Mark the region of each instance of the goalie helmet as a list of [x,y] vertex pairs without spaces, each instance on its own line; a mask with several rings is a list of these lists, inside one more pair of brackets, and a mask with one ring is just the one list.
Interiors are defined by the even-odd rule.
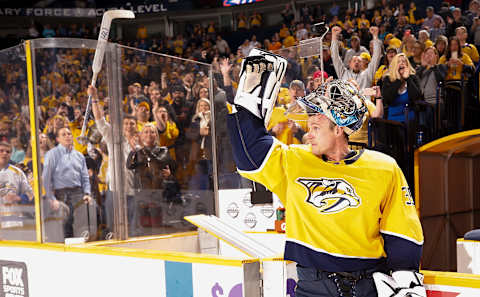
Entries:
[[288,108],[287,113],[305,113],[309,115],[323,114],[338,126],[343,127],[346,134],[349,135],[360,129],[364,121],[365,115],[367,110],[365,102],[365,97],[361,95],[357,88],[353,83],[340,79],[326,82],[320,86],[314,91],[307,96],[298,98],[292,106]]

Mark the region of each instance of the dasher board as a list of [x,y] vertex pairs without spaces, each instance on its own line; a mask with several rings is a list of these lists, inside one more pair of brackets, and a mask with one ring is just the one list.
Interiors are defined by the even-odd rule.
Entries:
[[236,227],[213,215],[202,215],[185,216],[185,221],[186,220],[212,235],[238,249],[248,255],[255,258],[272,258],[278,256],[277,252],[271,249],[259,241],[254,239]]

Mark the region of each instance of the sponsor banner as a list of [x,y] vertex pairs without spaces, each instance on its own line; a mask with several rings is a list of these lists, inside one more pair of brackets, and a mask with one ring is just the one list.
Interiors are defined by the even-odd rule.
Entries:
[[243,231],[252,231],[263,232],[275,229],[276,209],[281,205],[277,196],[273,194],[273,204],[261,204],[253,205],[251,202],[251,189],[238,189],[234,190],[219,190],[219,218],[234,225]]
[[[142,258],[146,256],[132,251],[132,256],[120,256],[104,254],[96,254],[91,247],[85,252],[66,252],[62,249],[57,251],[32,248],[8,247],[0,247],[0,268],[1,276],[0,297],[22,297],[37,296],[64,297],[66,293],[71,296],[89,296],[93,295],[98,296],[148,296],[182,297],[186,296],[199,297],[242,297],[244,267],[227,265],[169,261],[158,259]],[[55,279],[55,285],[47,286],[51,281]],[[108,248],[102,246],[101,251],[105,252]],[[116,284],[111,286],[104,284]]]
[[0,16],[22,16],[45,17],[101,17],[105,11],[115,9],[121,9],[132,10],[136,14],[160,13],[167,11],[167,5],[164,3],[158,3],[154,4],[150,4],[119,7],[103,8],[0,8]]
[[29,297],[27,267],[24,262],[8,261],[0,260],[0,270],[1,274],[0,281],[0,297]]
[[[210,297],[242,297],[243,267],[225,266],[202,264],[194,264],[192,274],[194,280],[193,287],[193,296]],[[188,295],[180,295],[184,297]]]

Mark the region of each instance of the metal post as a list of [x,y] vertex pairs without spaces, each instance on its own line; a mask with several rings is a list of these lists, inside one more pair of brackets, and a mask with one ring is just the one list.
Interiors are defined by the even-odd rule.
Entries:
[[122,50],[120,46],[116,44],[108,44],[107,59],[106,65],[108,82],[108,91],[110,99],[109,106],[109,111],[113,140],[113,155],[109,157],[114,159],[112,171],[113,175],[113,189],[111,189],[113,197],[114,219],[114,225],[113,230],[115,239],[125,240],[128,236],[127,217],[127,211],[126,194],[124,190],[125,178],[125,162],[123,154],[123,144],[122,125],[123,119],[122,112],[123,112],[121,104],[122,100],[122,86],[121,63]]
[[213,68],[210,64],[209,69],[209,97],[211,104],[211,127],[212,149],[213,183],[214,196],[215,202],[215,212],[217,216],[221,215],[218,213],[219,209],[219,201],[218,192],[219,188],[218,181],[218,167],[217,169],[218,163],[217,156],[216,134],[216,127],[215,100],[214,102],[215,93],[213,81],[214,78],[213,73]]

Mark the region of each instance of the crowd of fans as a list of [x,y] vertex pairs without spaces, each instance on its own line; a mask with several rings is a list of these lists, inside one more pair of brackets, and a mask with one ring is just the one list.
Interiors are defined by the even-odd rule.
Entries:
[[[288,58],[288,68],[268,130],[286,144],[302,143],[306,128],[304,114],[285,116],[285,111],[296,98],[312,92],[326,79],[335,78],[354,80],[364,94],[369,96],[367,119],[382,118],[405,125],[408,135],[405,140],[411,148],[425,141],[462,128],[455,119],[448,118],[449,111],[461,102],[446,100],[464,95],[468,103],[478,100],[476,67],[479,57],[476,45],[480,45],[480,2],[473,0],[465,11],[446,2],[438,9],[429,6],[424,14],[411,2],[381,0],[373,9],[360,8],[357,12],[334,4],[327,10],[319,5],[297,7],[297,14],[289,4],[281,12],[283,23],[272,36],[257,41],[256,32],[263,29],[262,16],[256,12],[249,16],[238,15],[237,34],[253,33],[237,47],[225,40],[212,21],[205,27],[199,24],[188,26],[185,32],[174,37],[150,38],[145,27],[139,27],[136,40],[121,40],[122,48],[123,132],[125,164],[121,167],[125,172],[128,215],[131,235],[148,234],[147,228],[168,226],[161,214],[173,204],[185,205],[185,190],[213,191],[212,142],[216,144],[220,188],[236,188],[243,182],[236,174],[229,148],[224,119],[236,90],[242,59],[254,48],[263,48]],[[112,185],[112,139],[107,137],[110,103],[105,70],[100,73],[95,90],[88,88],[94,51],[85,49],[42,49],[35,52],[37,86],[38,150],[42,165],[49,151],[56,146],[67,128],[71,133],[73,148],[84,156],[89,178],[89,191],[84,191],[98,207],[98,224],[104,224],[103,230],[112,231],[111,195]],[[10,164],[23,169],[32,185],[32,154],[26,69],[23,59],[13,49],[2,52],[3,70],[0,74],[0,142],[9,143],[12,149]],[[32,25],[29,32],[32,37],[96,37],[96,28],[72,25],[68,28],[45,25],[42,32]],[[324,22],[331,29],[324,39],[322,56],[324,68],[322,73],[318,51],[305,57],[301,41],[317,36],[311,31],[311,23]],[[81,141],[80,136],[89,94],[93,96],[93,114],[87,122],[86,142]],[[368,128],[366,123],[360,132],[350,137],[351,142],[365,147],[368,142]],[[215,127],[212,127],[211,113],[212,103],[215,111]],[[422,139],[415,143],[417,132],[422,132]],[[210,66],[202,63],[212,64],[213,76],[209,76]],[[34,203],[27,198],[18,203]],[[439,83],[443,83],[442,92],[438,92]],[[448,84],[462,86],[448,89]],[[42,194],[52,194],[44,188]]]

